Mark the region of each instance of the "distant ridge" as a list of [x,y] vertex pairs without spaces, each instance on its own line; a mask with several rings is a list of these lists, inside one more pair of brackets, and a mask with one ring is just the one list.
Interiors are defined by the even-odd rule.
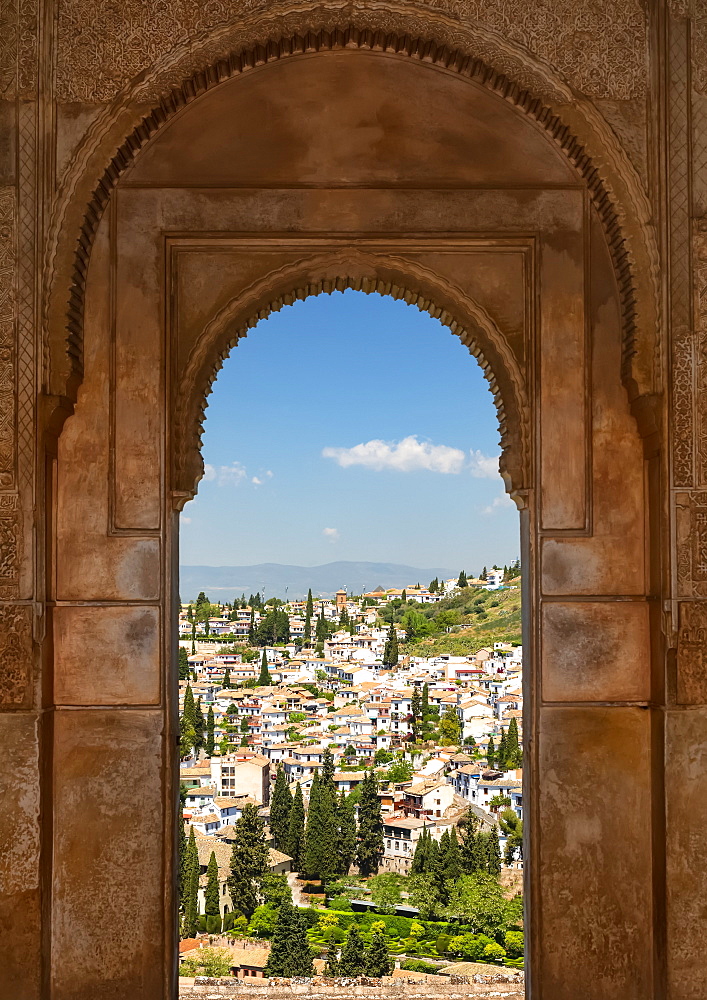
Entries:
[[268,563],[246,566],[200,566],[184,565],[180,567],[180,594],[183,601],[194,600],[201,590],[214,601],[232,601],[235,597],[265,591],[266,597],[305,598],[310,586],[314,596],[331,596],[342,587],[353,593],[369,592],[379,586],[385,588],[409,586],[419,582],[426,587],[433,578],[450,578],[458,575],[460,568],[454,569],[437,567],[423,568],[391,563],[340,561],[312,567]]

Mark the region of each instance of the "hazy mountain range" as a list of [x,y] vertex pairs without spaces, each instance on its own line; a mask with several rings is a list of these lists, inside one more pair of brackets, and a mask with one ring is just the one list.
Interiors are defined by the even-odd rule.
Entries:
[[433,578],[448,578],[458,575],[459,569],[435,567],[421,568],[391,563],[340,561],[312,567],[268,563],[246,566],[192,566],[184,565],[180,567],[180,594],[183,601],[194,600],[201,590],[213,601],[231,601],[236,597],[264,591],[266,597],[304,598],[310,586],[314,596],[331,596],[341,587],[358,594],[380,587],[387,588],[413,585],[418,582],[426,587]]

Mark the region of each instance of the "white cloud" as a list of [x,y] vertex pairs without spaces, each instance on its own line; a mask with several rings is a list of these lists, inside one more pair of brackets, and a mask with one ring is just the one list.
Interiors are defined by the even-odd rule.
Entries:
[[238,462],[234,461],[231,465],[224,465],[216,467],[207,463],[204,467],[204,473],[203,480],[209,482],[215,482],[220,487],[235,485],[247,477],[246,469]]
[[340,534],[337,528],[325,527],[322,533],[331,543],[338,541]]
[[273,476],[273,472],[269,470],[268,469],[265,473],[265,474],[268,478],[272,478]]
[[191,517],[185,516],[186,515],[181,515],[180,522],[182,524],[190,524],[192,520]]
[[251,482],[256,485],[262,485],[262,480],[260,479],[256,476],[252,477]]
[[515,507],[514,502],[508,494],[504,493],[494,498],[492,504],[482,509],[482,514],[487,515],[495,514],[500,509],[511,507]]
[[498,477],[499,473],[499,456],[485,456],[480,450],[471,450],[470,455],[470,470],[473,476],[480,478],[489,478],[494,479]]
[[463,470],[465,463],[465,453],[459,449],[443,445],[435,445],[418,439],[414,434],[396,442],[388,442],[378,439],[374,439],[349,448],[325,447],[322,452],[323,457],[334,459],[343,468],[359,465],[376,470],[390,469],[403,472],[424,470],[447,474],[457,474]]

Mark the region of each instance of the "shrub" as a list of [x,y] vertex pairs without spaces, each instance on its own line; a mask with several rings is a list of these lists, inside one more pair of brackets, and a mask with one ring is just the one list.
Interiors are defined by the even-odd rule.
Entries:
[[206,933],[206,917],[203,915],[199,915],[197,919],[197,928],[199,932]]
[[487,961],[494,962],[501,962],[506,955],[505,949],[495,941],[491,941],[484,947],[483,956]]
[[[235,918],[235,914],[233,912],[229,912],[224,914],[223,919],[223,926],[222,928],[224,932],[231,930],[233,926]],[[246,924],[247,927],[247,921]]]
[[436,939],[435,945],[437,952],[441,955],[445,953],[449,950],[449,946],[452,939],[449,934],[441,933]]
[[401,964],[401,969],[411,971],[436,974],[437,970],[437,966],[431,964],[418,959],[412,959],[406,961]]
[[327,904],[330,909],[338,911],[345,911],[352,912],[351,904],[347,897],[343,896],[338,896],[329,900]]
[[222,927],[222,920],[220,915],[208,915],[206,918],[206,929],[208,934],[220,934]]
[[509,958],[519,958],[524,956],[524,936],[522,932],[516,931],[509,931],[505,934],[504,943],[505,950]]
[[194,954],[189,956],[182,961],[179,971],[181,975],[189,976],[202,975],[216,977],[227,976],[230,972],[230,953],[224,949],[202,948],[204,949],[196,949]]

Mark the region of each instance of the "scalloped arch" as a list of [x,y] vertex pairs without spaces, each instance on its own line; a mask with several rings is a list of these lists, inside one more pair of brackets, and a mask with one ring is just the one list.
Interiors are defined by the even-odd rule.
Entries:
[[[120,145],[95,188],[82,223],[71,270],[66,331],[60,358],[48,348],[48,384],[51,392],[74,401],[82,376],[84,298],[88,265],[97,228],[112,191],[141,149],[163,126],[187,104],[224,81],[279,60],[334,49],[366,49],[418,60],[464,77],[488,89],[521,110],[540,126],[566,157],[585,184],[601,221],[611,254],[620,297],[623,332],[622,374],[632,397],[655,391],[653,371],[657,302],[655,293],[656,253],[643,208],[644,197],[633,177],[624,185],[631,205],[617,209],[610,184],[603,177],[608,161],[616,161],[615,149],[608,150],[601,171],[578,139],[555,111],[517,83],[462,49],[437,43],[434,39],[352,26],[345,29],[308,31],[257,44],[212,63],[161,98]],[[631,254],[621,225],[626,216],[640,217],[633,227],[633,247],[637,246],[646,273],[639,291]],[[644,338],[653,338],[637,362],[637,299],[645,303],[641,323]]]
[[530,449],[529,406],[524,378],[500,331],[486,311],[456,286],[424,267],[392,256],[354,251],[314,256],[268,273],[236,295],[208,322],[190,354],[182,377],[176,388],[174,469],[175,497],[178,507],[193,496],[203,472],[201,442],[207,397],[226,356],[249,331],[270,314],[307,297],[351,289],[401,299],[436,318],[458,336],[478,362],[489,385],[497,412],[501,442],[500,470],[508,491],[520,507],[524,504],[523,494],[528,484]]

